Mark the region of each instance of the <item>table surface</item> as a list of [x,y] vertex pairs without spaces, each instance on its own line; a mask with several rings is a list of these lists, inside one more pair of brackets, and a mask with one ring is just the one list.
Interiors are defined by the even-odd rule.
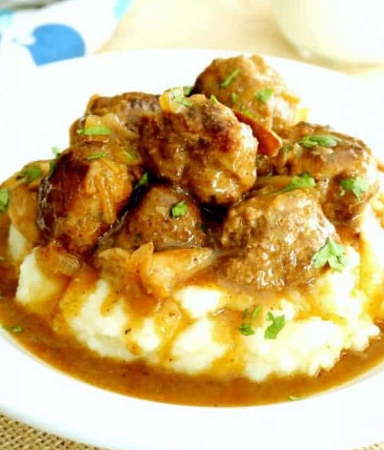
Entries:
[[[282,35],[273,16],[268,0],[135,0],[135,3],[118,25],[111,37],[99,51],[104,52],[137,49],[176,48],[203,48],[237,50],[270,55],[298,60],[303,60],[296,50]],[[0,450],[96,450],[97,449],[58,438],[18,423],[0,415]],[[384,98],[384,66],[367,67],[328,65],[332,69],[347,73],[362,80]],[[360,450],[384,450],[384,443],[372,446]],[[314,60],[309,62],[324,65],[321,61]]]

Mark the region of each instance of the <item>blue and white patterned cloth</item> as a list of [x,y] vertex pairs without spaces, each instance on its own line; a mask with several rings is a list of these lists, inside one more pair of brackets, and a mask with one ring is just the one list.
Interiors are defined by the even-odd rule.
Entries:
[[14,11],[0,11],[0,72],[10,65],[17,64],[18,68],[22,67],[27,69],[34,66],[39,66],[66,59],[83,56],[99,49],[111,34],[116,24],[127,11],[133,0],[65,0],[40,9],[33,9]]

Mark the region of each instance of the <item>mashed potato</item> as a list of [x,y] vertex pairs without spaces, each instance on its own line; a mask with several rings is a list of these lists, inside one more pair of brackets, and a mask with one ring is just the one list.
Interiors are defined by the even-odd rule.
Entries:
[[[298,374],[315,375],[322,369],[329,370],[336,364],[343,350],[362,351],[367,347],[371,338],[379,335],[379,329],[374,323],[370,296],[372,287],[364,286],[364,272],[373,264],[380,268],[375,275],[377,283],[383,283],[384,259],[375,243],[384,240],[384,233],[370,210],[364,217],[362,241],[364,249],[361,253],[365,267],[361,266],[360,256],[354,249],[348,248],[348,264],[342,272],[327,271],[306,294],[295,292],[277,295],[273,302],[261,307],[253,334],[246,336],[240,333],[236,326],[236,338],[224,328],[231,326],[219,316],[226,308],[237,309],[240,322],[244,306],[244,298],[231,296],[221,287],[213,285],[205,286],[191,284],[175,291],[172,298],[173,310],[177,309],[179,314],[172,313],[175,317],[171,336],[164,331],[164,322],[158,318],[167,314],[161,307],[148,316],[133,320],[129,301],[115,297],[111,303],[112,287],[107,280],[99,279],[86,290],[80,291],[78,287],[82,276],[72,281],[61,298],[54,323],[57,332],[73,333],[76,339],[100,355],[130,361],[141,359],[152,365],[165,367],[174,371],[188,374],[223,373],[215,369],[228,363],[229,356],[235,352],[238,364],[231,366],[231,372],[258,382],[266,380],[272,375],[282,377]],[[17,301],[38,312],[40,304],[63,288],[58,281],[44,274],[36,263],[36,249],[25,257],[21,265]],[[270,312],[275,317],[284,316],[285,324],[275,339],[265,339],[265,332],[271,323]],[[17,258],[28,245],[19,233],[11,232],[9,240],[10,252]],[[375,313],[382,317],[384,309],[381,304]]]

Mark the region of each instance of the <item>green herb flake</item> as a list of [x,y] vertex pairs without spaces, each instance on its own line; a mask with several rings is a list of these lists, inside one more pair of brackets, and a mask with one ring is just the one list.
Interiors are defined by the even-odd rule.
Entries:
[[268,103],[272,96],[274,92],[274,90],[275,89],[266,87],[259,90],[259,91],[254,94],[255,98],[262,102],[263,103]]
[[231,95],[232,104],[235,105],[237,103],[238,99],[238,94],[237,94],[234,92],[232,92]]
[[245,116],[250,118],[254,120],[257,120],[257,116],[247,109],[244,109],[244,107],[241,111],[244,116],[245,114]]
[[188,107],[192,107],[193,105],[193,103],[187,99],[183,97],[179,96],[175,96],[174,99],[175,102],[183,106]]
[[56,168],[57,164],[55,160],[54,161],[50,161],[49,165],[49,169],[48,176],[49,178],[53,173]]
[[257,305],[253,310],[251,315],[251,319],[252,321],[256,320],[256,319],[258,316],[261,308],[260,305]]
[[96,126],[98,127],[91,127],[77,130],[77,134],[82,135],[90,136],[93,135],[110,135],[112,132],[109,128],[101,126]]
[[256,334],[255,333],[253,329],[251,324],[249,323],[242,323],[238,328],[238,329],[244,336],[248,336]]
[[346,178],[341,180],[340,183],[341,188],[340,197],[345,196],[347,190],[352,192],[357,199],[357,200],[361,201],[363,195],[368,189],[368,182],[362,178],[358,177],[354,178]]
[[210,98],[211,103],[214,104],[218,104],[219,102],[217,98],[213,93]]
[[336,271],[341,271],[345,267],[347,263],[347,259],[345,255],[345,247],[341,244],[336,243],[333,239],[328,237],[325,244],[316,252],[312,258],[312,264],[314,268],[319,269],[323,267],[328,263],[331,268]]
[[285,143],[280,150],[284,157],[288,157],[287,156],[293,149],[293,145]]
[[290,191],[301,188],[311,188],[316,186],[316,183],[313,177],[312,177],[307,173],[300,174],[302,175],[292,177],[288,185],[276,192],[282,193]]
[[148,185],[149,181],[149,173],[147,172],[145,172],[140,179],[136,184],[134,188],[136,190]]
[[4,329],[13,333],[16,334],[20,333],[24,331],[24,328],[22,326],[18,325],[13,325],[15,326],[4,326]]
[[193,86],[184,86],[183,89],[184,96],[189,96],[191,93],[193,89]]
[[55,146],[54,145],[51,149],[52,152],[56,159],[57,158],[58,158],[61,152],[61,149],[59,147]]
[[129,157],[132,161],[138,161],[138,157],[135,151],[134,150],[127,148],[129,149],[125,149],[125,151]]
[[278,316],[274,316],[272,312],[268,312],[267,316],[267,320],[271,321],[271,323],[265,331],[264,337],[267,339],[276,339],[277,336],[284,327],[285,325],[285,317],[284,315]]
[[227,78],[220,83],[220,87],[223,88],[230,86],[230,85],[240,73],[240,69],[235,69],[234,71],[227,76]]
[[90,161],[105,158],[109,157],[109,155],[107,153],[103,152],[96,152],[92,153],[85,158],[85,160]]
[[299,396],[290,395],[289,398],[290,401],[299,401],[305,399],[305,397]]
[[335,147],[341,139],[331,135],[307,135],[298,141],[298,144],[306,148],[312,148],[316,146],[327,147],[325,148]]
[[1,189],[0,190],[0,214],[5,212],[9,204],[10,195],[9,193],[9,189],[7,188],[3,188]]
[[180,201],[171,207],[170,213],[172,218],[178,218],[183,216],[186,215],[187,211],[187,206],[185,201]]
[[42,176],[43,176],[43,172],[41,168],[35,164],[31,164],[22,169],[20,173],[17,178],[20,179],[25,179],[28,184],[31,183]]

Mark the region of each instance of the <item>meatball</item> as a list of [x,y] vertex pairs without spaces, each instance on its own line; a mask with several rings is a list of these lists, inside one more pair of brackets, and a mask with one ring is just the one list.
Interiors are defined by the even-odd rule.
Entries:
[[223,105],[212,102],[204,97],[198,95],[186,98],[177,95],[173,92],[167,92],[160,98],[162,110],[151,116],[142,118],[140,148],[142,156],[152,170],[160,176],[186,188],[202,202],[221,204],[227,204],[237,200],[252,187],[256,179],[256,167],[257,141],[252,135],[250,127],[239,122],[231,110]]
[[337,222],[349,221],[360,212],[362,207],[378,189],[378,179],[377,164],[368,147],[360,140],[338,133],[327,127],[301,122],[295,126],[283,132],[284,145],[278,156],[272,160],[275,170],[278,174],[296,175],[308,172],[316,181],[324,211],[328,218]]
[[284,193],[266,194],[252,197],[231,208],[225,222],[221,241],[225,248],[232,249],[237,254],[228,258],[221,267],[228,279],[241,284],[252,285],[258,289],[279,288],[303,284],[309,281],[320,273],[318,269],[313,266],[312,261],[313,256],[326,242],[328,237],[337,240],[335,228],[328,220],[323,213],[320,205],[316,199],[316,193],[308,189],[302,189]]
[[207,241],[207,237],[202,230],[202,221],[198,207],[193,199],[179,188],[174,186],[159,185],[151,187],[149,191],[143,196],[135,208],[128,214],[124,228],[120,234],[117,242],[120,247],[129,249],[134,248],[149,242],[153,242],[156,251],[174,247],[198,247],[206,245]]
[[222,103],[234,109],[242,112],[254,118],[263,125],[278,132],[282,129],[292,125],[295,121],[296,109],[299,99],[288,91],[280,76],[273,68],[269,67],[261,57],[255,55],[248,58],[242,55],[226,59],[215,59],[197,78],[193,92],[203,94],[209,97],[213,95]]
[[140,169],[138,165],[129,165],[127,155],[124,150],[124,143],[111,136],[95,136],[95,140],[89,140],[71,147],[62,153],[57,160],[53,168],[53,173],[45,177],[40,185],[38,196],[38,224],[47,240],[58,240],[70,252],[81,255],[89,252],[94,248],[98,241],[113,225],[119,217],[128,201],[132,192],[134,183],[140,176]]
[[101,116],[110,113],[114,113],[119,119],[123,123],[130,129],[133,131],[137,131],[141,118],[146,114],[154,113],[160,109],[159,105],[158,96],[152,94],[148,94],[140,92],[130,92],[124,94],[112,97],[92,97],[88,105],[87,109],[90,114]]

